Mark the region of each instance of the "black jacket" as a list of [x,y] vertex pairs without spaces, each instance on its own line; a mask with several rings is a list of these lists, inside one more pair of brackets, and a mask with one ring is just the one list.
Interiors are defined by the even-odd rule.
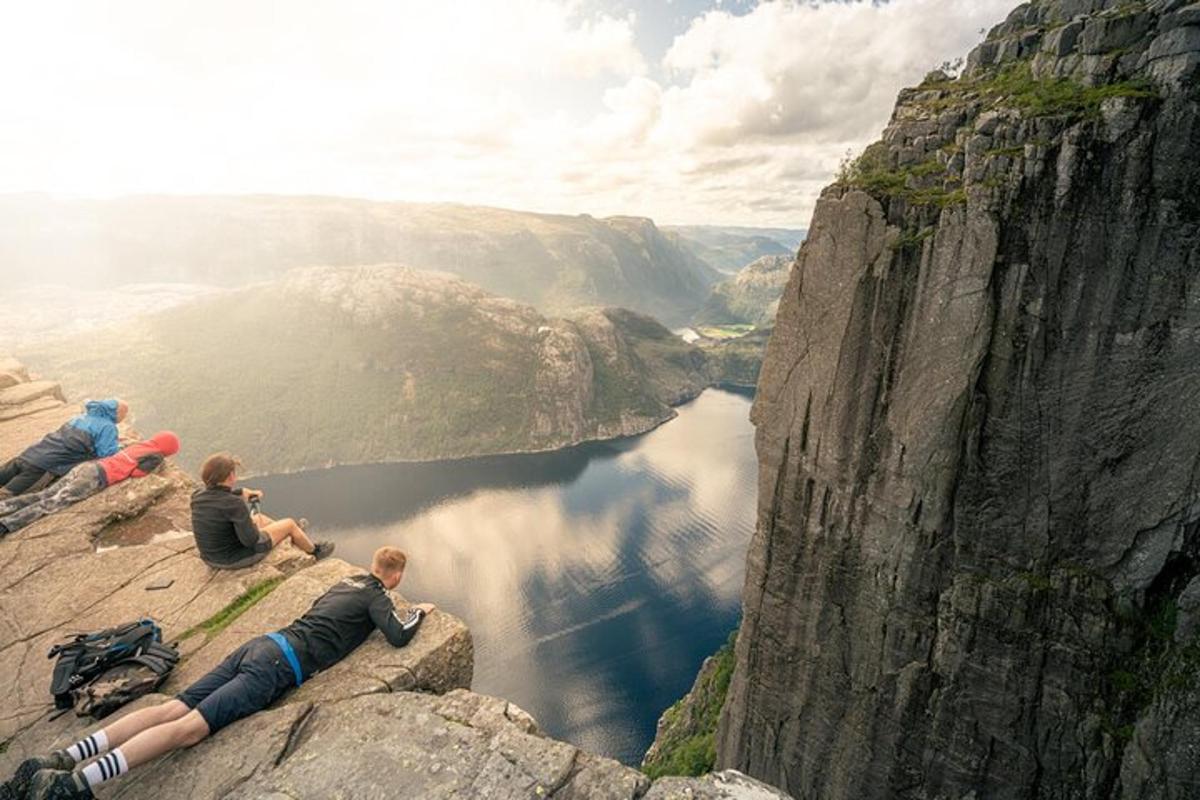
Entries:
[[193,493],[191,503],[192,526],[196,544],[202,559],[207,563],[221,565],[233,564],[250,556],[271,549],[270,539],[260,532],[251,519],[247,505],[241,496],[241,490],[232,491],[223,485],[199,490]]
[[377,627],[393,647],[402,647],[412,639],[424,617],[424,612],[413,608],[402,619],[398,614],[381,581],[372,574],[348,577],[336,584],[320,597],[306,613],[282,631],[294,648],[306,680],[315,673],[333,666],[360,645]]

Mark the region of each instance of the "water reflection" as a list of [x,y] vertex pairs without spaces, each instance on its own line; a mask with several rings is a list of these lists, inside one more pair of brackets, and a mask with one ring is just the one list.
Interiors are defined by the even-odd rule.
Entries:
[[656,716],[688,688],[702,659],[716,649],[737,622],[746,547],[753,527],[756,470],[747,396],[712,389],[680,410],[679,418],[643,437],[552,454],[417,465],[377,465],[253,479],[267,491],[270,511],[310,517],[318,534],[337,539],[339,556],[363,566],[380,543],[395,543],[409,552],[411,567],[402,589],[409,597],[432,600],[466,619],[476,642],[475,690],[506,697],[530,711],[552,735],[633,764],[653,737]]

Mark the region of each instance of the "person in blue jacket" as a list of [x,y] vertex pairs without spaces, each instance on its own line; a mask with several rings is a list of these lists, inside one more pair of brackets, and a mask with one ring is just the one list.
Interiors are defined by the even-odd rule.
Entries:
[[119,449],[118,424],[125,419],[129,406],[118,398],[84,402],[84,413],[70,420],[0,468],[0,500],[45,488],[80,463],[114,455]]

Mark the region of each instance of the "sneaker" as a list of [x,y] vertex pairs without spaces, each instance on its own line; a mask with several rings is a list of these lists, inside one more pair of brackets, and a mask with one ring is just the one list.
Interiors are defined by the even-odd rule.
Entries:
[[31,800],[94,800],[94,795],[84,780],[82,774],[64,770],[44,769],[35,773],[30,783],[27,797]]
[[13,777],[0,786],[0,798],[25,798],[30,782],[36,772],[46,769],[69,771],[75,766],[75,762],[65,753],[61,751],[55,751],[48,756],[42,757],[35,757],[27,759],[18,766]]
[[312,554],[317,561],[321,560],[332,554],[335,548],[334,542],[324,541],[314,543],[314,550]]
[[302,530],[307,531],[309,524],[309,520],[303,517],[298,520],[297,524]]

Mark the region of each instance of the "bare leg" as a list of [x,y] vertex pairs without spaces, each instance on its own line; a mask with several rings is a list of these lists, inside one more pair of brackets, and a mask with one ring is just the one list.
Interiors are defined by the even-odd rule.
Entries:
[[290,539],[293,545],[305,552],[311,554],[315,549],[313,543],[293,518],[286,518],[271,523],[260,529],[271,538],[273,545],[277,545],[286,539]]
[[118,747],[138,734],[152,728],[181,718],[189,713],[188,707],[176,698],[166,702],[130,713],[102,729],[107,739],[110,748]]
[[275,522],[276,521],[263,513],[251,514],[251,519],[257,527],[261,529]]
[[191,746],[201,741],[209,735],[209,727],[199,712],[192,710],[181,717],[152,727],[135,735],[122,745],[120,749],[129,767],[132,768],[179,748]]

